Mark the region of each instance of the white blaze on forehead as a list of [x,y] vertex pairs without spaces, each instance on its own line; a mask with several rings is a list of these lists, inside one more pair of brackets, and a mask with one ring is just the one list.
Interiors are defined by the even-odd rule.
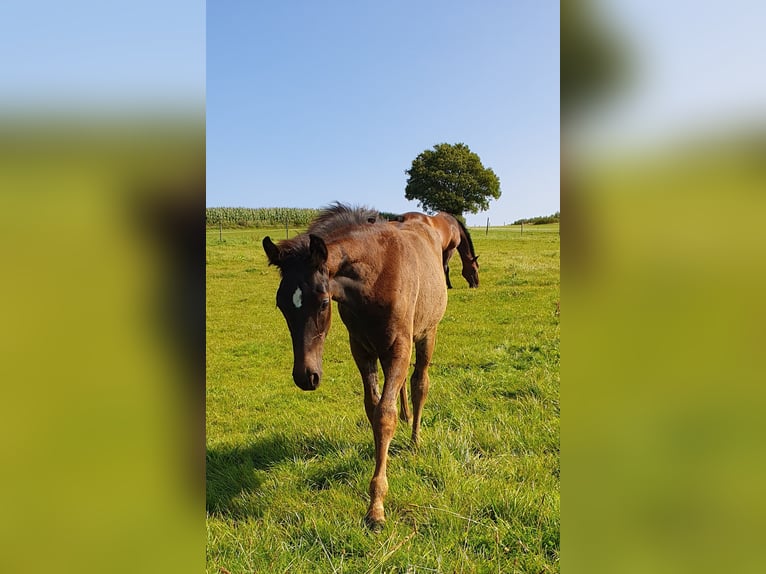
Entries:
[[296,309],[300,309],[302,305],[302,292],[300,288],[301,287],[297,287],[293,295],[292,300],[294,305]]

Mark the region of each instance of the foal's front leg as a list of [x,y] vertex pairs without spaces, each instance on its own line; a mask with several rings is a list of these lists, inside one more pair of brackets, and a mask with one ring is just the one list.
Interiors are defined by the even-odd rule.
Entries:
[[361,376],[364,388],[364,402],[366,415],[371,425],[373,425],[374,413],[380,399],[380,395],[378,383],[378,377],[377,356],[373,353],[369,351],[359,342],[350,337],[350,345],[353,357]]
[[380,529],[385,522],[384,499],[388,491],[387,470],[387,460],[389,446],[397,425],[397,414],[396,403],[401,387],[405,381],[408,370],[411,351],[411,339],[393,346],[391,356],[380,356],[385,379],[382,395],[374,411],[372,423],[375,446],[376,468],[370,484],[370,503],[366,517],[367,524],[374,529]]

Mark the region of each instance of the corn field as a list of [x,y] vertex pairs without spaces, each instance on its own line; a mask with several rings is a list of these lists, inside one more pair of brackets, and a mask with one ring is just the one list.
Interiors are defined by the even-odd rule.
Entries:
[[206,208],[206,226],[213,227],[257,227],[284,226],[286,222],[292,226],[302,227],[306,226],[318,215],[319,211],[315,209],[305,208],[238,208],[221,207],[219,208]]

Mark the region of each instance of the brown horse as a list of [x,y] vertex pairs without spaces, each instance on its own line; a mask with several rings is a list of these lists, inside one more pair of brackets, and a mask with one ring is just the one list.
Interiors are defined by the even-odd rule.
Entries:
[[469,233],[462,222],[447,212],[439,212],[433,216],[417,212],[408,212],[397,217],[394,221],[399,223],[416,220],[426,223],[436,229],[442,238],[442,253],[443,265],[447,286],[450,290],[452,286],[449,275],[449,262],[457,248],[462,264],[462,274],[468,283],[470,288],[477,288],[479,284],[478,269],[478,257],[475,253],[472,241]]
[[[397,226],[378,224],[377,212],[337,204],[324,210],[305,233],[275,245],[268,236],[263,239],[263,246],[270,263],[280,268],[281,280],[277,293],[277,305],[285,317],[291,334],[294,357],[292,376],[302,390],[315,390],[321,381],[324,340],[330,327],[330,298],[337,302],[340,316],[348,329],[351,351],[363,381],[365,410],[374,434],[376,467],[370,485],[370,501],[365,521],[373,528],[379,529],[385,521],[383,501],[389,488],[386,473],[388,449],[397,424],[396,398],[403,393],[414,340],[416,361],[411,383],[413,409],[412,442],[418,444],[422,411],[429,387],[428,368],[434,347],[437,328],[446,308],[447,296],[441,269],[441,237],[435,229],[419,221],[406,222]],[[382,395],[378,383],[378,360],[385,376]],[[410,414],[404,403],[400,417],[407,420]]]

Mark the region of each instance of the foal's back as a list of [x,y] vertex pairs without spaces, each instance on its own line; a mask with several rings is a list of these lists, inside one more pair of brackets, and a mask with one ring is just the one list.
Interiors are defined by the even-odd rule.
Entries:
[[351,331],[375,325],[391,334],[395,331],[408,330],[416,340],[437,325],[446,309],[447,297],[443,276],[441,241],[439,233],[428,224],[418,220],[412,220],[395,225],[374,225],[360,228],[351,233],[330,240],[331,268],[335,268],[334,279],[345,291],[345,297],[338,299],[341,316]]
[[440,234],[433,226],[416,219],[401,224],[398,229],[401,235],[405,255],[401,264],[404,272],[411,275],[414,280],[413,299],[409,300],[412,304],[412,317],[413,337],[417,340],[436,327],[443,315],[447,304],[447,294],[442,263],[442,239]]

